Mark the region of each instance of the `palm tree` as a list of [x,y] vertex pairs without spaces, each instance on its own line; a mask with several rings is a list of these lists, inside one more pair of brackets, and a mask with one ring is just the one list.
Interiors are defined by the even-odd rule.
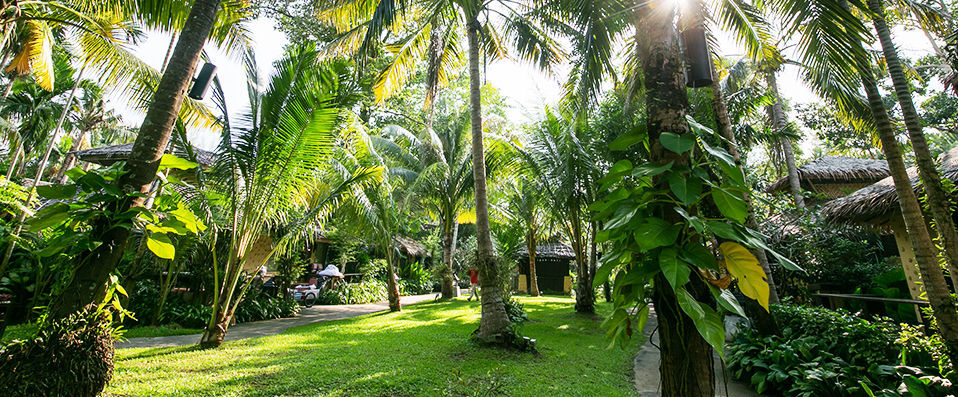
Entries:
[[[443,251],[441,273],[442,281],[442,298],[447,299],[453,297],[452,249],[454,244],[454,230],[458,219],[468,207],[468,196],[474,188],[471,153],[468,149],[467,130],[469,123],[468,113],[454,110],[447,114],[441,111],[435,129],[428,128],[417,137],[395,125],[384,129],[383,135],[391,139],[373,141],[381,152],[392,160],[390,172],[399,175],[408,186],[406,200],[438,217]],[[397,141],[405,141],[408,145],[400,146]]]
[[531,140],[522,151],[534,178],[538,179],[538,187],[542,189],[552,211],[552,217],[558,219],[571,243],[576,257],[577,270],[576,277],[576,311],[582,313],[594,313],[594,296],[592,282],[592,271],[588,255],[589,243],[586,236],[591,233],[585,207],[593,201],[599,172],[597,159],[589,148],[587,131],[583,128],[575,128],[575,122],[567,118],[561,118],[547,111],[546,118],[539,129],[534,130]]
[[[458,25],[465,29],[470,87],[470,113],[478,253],[477,262],[482,290],[482,315],[477,336],[480,340],[495,341],[508,331],[509,321],[505,311],[501,281],[491,235],[482,127],[480,63],[480,49],[497,58],[506,55],[505,43],[512,41],[521,56],[545,68],[561,58],[557,43],[531,18],[540,14],[531,4],[500,1],[459,0],[448,2],[425,0],[396,4],[390,0],[384,0],[373,6],[366,1],[325,1],[320,15],[331,21],[344,36],[338,43],[343,43],[367,57],[386,30],[396,27],[404,28],[411,25],[410,31],[422,33],[439,18],[456,18]],[[426,38],[413,34],[421,40]]]
[[[939,174],[925,138],[922,125],[911,96],[911,91],[884,16],[885,12],[881,0],[868,0],[867,5],[885,57],[885,61],[904,117],[905,124],[913,149],[917,166],[924,190],[927,196],[927,203],[937,228],[938,235],[944,245],[943,252],[954,270],[958,264],[958,236],[950,207],[950,201],[944,191]],[[935,274],[926,280],[923,275],[930,301],[936,299],[932,304],[939,322],[939,329],[950,350],[952,359],[958,358],[958,316],[950,299],[943,277],[940,277],[940,268]],[[890,145],[883,138],[883,146]]]
[[[139,192],[146,195],[155,177],[160,161],[171,135],[173,124],[183,104],[185,93],[193,76],[193,72],[199,60],[202,49],[213,27],[220,0],[197,0],[193,5],[170,61],[170,66],[157,85],[157,89],[132,150],[130,158],[123,169],[127,172],[119,182],[125,192]],[[104,234],[101,245],[79,260],[75,275],[67,285],[63,293],[52,302],[50,311],[53,318],[62,318],[77,311],[89,303],[99,301],[106,292],[104,287],[111,273],[122,256],[130,231],[124,228],[112,228]],[[142,204],[142,197],[122,202],[121,207],[131,208]]]
[[537,245],[543,230],[545,215],[542,205],[541,189],[539,185],[535,183],[535,179],[520,174],[511,181],[503,199],[497,209],[499,214],[507,221],[510,227],[520,227],[524,232],[525,242],[529,257],[529,291],[531,296],[539,296],[540,292],[537,281],[536,262]]
[[[229,204],[225,206],[225,230],[229,235],[229,250],[221,268],[216,264],[214,278],[217,282],[211,319],[200,341],[201,347],[217,347],[222,343],[234,313],[252,279],[246,269],[258,269],[272,256],[306,234],[314,224],[322,222],[352,184],[371,175],[371,171],[363,169],[356,170],[357,174],[343,176],[330,168],[332,164],[329,160],[335,151],[335,133],[343,129],[349,118],[346,109],[354,104],[357,96],[347,90],[333,89],[352,72],[342,63],[321,64],[316,51],[309,47],[296,47],[276,64],[276,70],[264,93],[257,90],[264,84],[255,73],[255,62],[248,61],[249,73],[250,111],[241,118],[243,125],[230,125],[227,119],[218,153],[219,162],[214,166],[212,187],[226,195]],[[249,263],[247,259],[256,242],[270,227],[284,223],[283,233],[277,237],[270,253],[261,259],[261,263]],[[307,211],[298,220],[290,222],[290,214],[302,214],[303,207]]]
[[53,180],[60,183],[64,183],[66,176],[66,171],[72,168],[76,162],[75,152],[81,149],[89,134],[94,133],[101,137],[114,136],[116,139],[106,139],[112,144],[114,140],[122,140],[129,132],[119,125],[120,117],[111,110],[106,108],[103,96],[103,89],[87,81],[83,88],[83,93],[72,114],[72,123],[77,130],[70,151],[65,155],[57,173]]

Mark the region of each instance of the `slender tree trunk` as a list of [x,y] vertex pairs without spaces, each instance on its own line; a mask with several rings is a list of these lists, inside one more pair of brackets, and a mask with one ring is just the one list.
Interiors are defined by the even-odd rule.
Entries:
[[23,145],[22,140],[18,144],[14,152],[14,155],[6,175],[7,180],[11,180],[15,173],[16,168],[21,155]]
[[948,350],[949,358],[954,362],[958,362],[958,314],[951,300],[944,276],[938,263],[937,256],[916,195],[910,182],[893,126],[885,109],[873,75],[869,60],[857,57],[856,62],[861,73],[862,82],[882,145],[882,149],[886,157],[899,199],[903,220],[914,249],[915,257],[933,314],[938,324],[938,331],[942,337]]
[[[796,206],[799,210],[803,210],[805,206],[798,173],[795,161],[791,140],[785,137],[781,137],[781,143],[786,164],[790,189]],[[774,98],[774,102],[770,107],[770,111],[775,132],[780,134],[785,132],[786,126],[786,120],[783,107],[783,103],[777,85],[776,71],[770,68],[766,74],[766,80],[770,90]]]
[[64,183],[66,179],[65,172],[76,165],[76,155],[74,154],[81,146],[83,141],[89,130],[84,129],[79,131],[75,141],[73,143],[70,150],[65,156],[61,166],[53,180],[56,183]]
[[926,202],[934,220],[938,237],[941,241],[948,264],[948,268],[953,277],[958,277],[958,236],[950,208],[950,201],[942,186],[941,178],[925,137],[921,120],[916,110],[907,78],[904,73],[890,31],[884,18],[884,12],[881,0],[869,0],[868,5],[873,14],[873,23],[880,40],[886,62],[903,115],[907,131],[915,154],[916,164],[923,188],[927,198]]
[[529,288],[531,296],[540,296],[540,291],[538,286],[536,268],[537,245],[536,230],[534,226],[528,230],[526,236],[527,248],[529,255]]
[[[688,113],[688,102],[685,84],[684,69],[674,24],[674,11],[671,1],[660,0],[651,2],[635,25],[643,31],[637,43],[646,91],[646,108],[651,160],[658,163],[674,161],[677,166],[688,165],[688,155],[678,155],[664,149],[659,140],[661,133],[689,134],[690,130],[685,118]],[[660,273],[654,280],[653,304],[658,318],[661,354],[660,373],[663,396],[714,396],[713,350],[696,329],[692,321],[680,308],[670,285]],[[693,277],[686,287],[693,297],[700,301],[708,301],[711,297],[707,287],[698,277]],[[678,222],[682,219],[669,209],[661,214],[668,222]],[[660,186],[665,181],[656,181]]]
[[[481,300],[482,313],[477,337],[481,340],[496,341],[508,329],[509,322],[504,306],[501,276],[496,261],[491,235],[489,217],[483,143],[479,63],[479,32],[481,28],[476,13],[468,20],[467,33],[469,51],[470,107],[474,182],[475,187],[477,243],[478,248],[477,265],[480,275],[480,285],[482,289]],[[480,7],[479,1],[475,7]]]
[[[212,28],[220,0],[196,0],[193,5],[170,60],[168,69],[161,78],[124,170],[126,172],[118,183],[125,192],[146,194],[157,172],[160,160],[170,138],[174,122],[181,107],[203,47]],[[55,298],[51,305],[51,313],[54,318],[63,317],[104,296],[106,283],[121,258],[130,234],[125,228],[115,227],[104,232],[102,244],[83,258],[72,279],[59,297]],[[126,200],[120,204],[120,210],[142,205],[142,196]]]
[[400,296],[396,279],[394,261],[395,263],[395,257],[392,245],[387,245],[388,252],[386,256],[387,262],[387,292],[390,311],[396,312],[402,310],[400,300]]
[[0,95],[0,102],[6,100],[9,95],[10,94],[15,83],[17,78],[16,76],[10,76],[10,79],[4,88],[2,95],[1,97]]
[[586,252],[586,245],[584,233],[582,229],[582,223],[578,215],[572,215],[572,242],[575,253],[577,265],[576,301],[575,308],[577,313],[591,314],[595,312],[595,302],[589,263]]
[[441,295],[443,299],[450,299],[454,297],[453,287],[452,258],[453,234],[451,220],[445,220],[444,218],[442,230],[443,238],[443,244],[441,284]]
[[[744,175],[745,171],[742,159],[738,150],[727,108],[726,102],[718,79],[714,78],[711,87],[713,91],[712,100],[712,106],[719,132],[728,142],[726,148],[732,156],[738,168]],[[753,299],[745,297],[748,314],[756,329],[766,335],[778,333],[779,327],[773,316],[763,308]],[[758,259],[759,263],[766,275],[769,286],[769,304],[779,304],[779,298],[765,249],[750,249],[754,256]],[[750,194],[746,194],[745,198],[748,210],[748,217],[745,225],[757,231],[758,227]],[[714,63],[711,64],[713,76],[717,76],[714,67]]]

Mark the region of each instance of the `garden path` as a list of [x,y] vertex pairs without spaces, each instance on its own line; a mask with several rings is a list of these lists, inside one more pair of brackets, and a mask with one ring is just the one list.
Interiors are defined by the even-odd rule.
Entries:
[[[388,310],[388,302],[348,305],[318,305],[302,309],[296,317],[268,320],[238,324],[230,327],[225,339],[227,341],[251,338],[279,334],[293,327],[320,322],[345,319]],[[133,338],[116,343],[116,348],[152,348],[193,345],[199,342],[200,334]],[[436,298],[436,293],[422,295],[403,296],[401,302],[404,306]]]
[[[644,337],[649,340],[644,344],[634,359],[634,380],[636,388],[640,397],[655,397],[662,396],[660,388],[660,375],[659,370],[660,352],[658,348],[658,333],[654,334],[650,340],[649,336],[657,326],[657,321],[653,310],[643,332]],[[726,379],[728,375],[724,372],[724,365],[716,353],[714,358],[715,384],[715,395],[726,397],[754,397],[759,396],[746,385],[735,381],[730,378]],[[732,326],[727,321],[725,334],[729,335]]]

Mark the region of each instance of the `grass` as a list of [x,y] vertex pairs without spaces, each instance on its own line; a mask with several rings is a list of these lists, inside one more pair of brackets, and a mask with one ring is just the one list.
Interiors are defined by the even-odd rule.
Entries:
[[[202,333],[203,329],[183,328],[178,326],[163,325],[159,326],[141,326],[132,328],[124,329],[123,338],[150,337],[179,335],[196,334]],[[16,339],[25,339],[33,337],[36,330],[36,324],[20,324],[7,327],[0,341],[8,341]]]
[[522,334],[538,340],[539,355],[477,346],[468,340],[479,320],[479,304],[462,300],[423,303],[406,307],[402,313],[379,313],[346,320],[313,324],[291,329],[284,334],[224,343],[218,350],[197,350],[193,347],[122,349],[117,352],[116,370],[106,395],[135,396],[167,396],[180,395],[203,396],[398,396],[485,395],[524,396],[624,396],[636,394],[632,381],[632,359],[639,346],[637,340],[625,349],[605,349],[609,342],[600,327],[602,317],[610,310],[607,304],[598,304],[598,316],[584,316],[573,313],[573,301],[566,297],[521,298],[531,320],[522,327]]

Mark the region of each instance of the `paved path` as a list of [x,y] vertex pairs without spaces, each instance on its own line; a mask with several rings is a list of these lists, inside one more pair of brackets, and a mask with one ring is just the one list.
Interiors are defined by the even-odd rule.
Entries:
[[[644,397],[655,397],[662,396],[660,388],[660,374],[659,370],[660,352],[652,343],[658,346],[658,333],[655,333],[650,340],[645,343],[637,354],[634,360],[634,380],[639,396]],[[732,397],[754,397],[759,396],[746,385],[735,381],[730,378],[726,379],[723,363],[716,353],[713,360],[715,376],[715,396]],[[657,321],[653,312],[643,331],[644,338],[648,338],[657,325]],[[728,336],[729,328],[727,323],[726,328]]]
[[[308,308],[303,308],[296,317],[270,320],[238,324],[230,327],[224,340],[229,341],[279,334],[293,327],[320,322],[345,319],[388,310],[388,302],[379,302],[379,303],[348,305],[318,305]],[[181,346],[197,344],[200,338],[200,334],[133,338],[116,344],[116,348],[147,348]],[[426,295],[405,296],[400,299],[403,306],[434,299],[436,294],[424,294]]]

